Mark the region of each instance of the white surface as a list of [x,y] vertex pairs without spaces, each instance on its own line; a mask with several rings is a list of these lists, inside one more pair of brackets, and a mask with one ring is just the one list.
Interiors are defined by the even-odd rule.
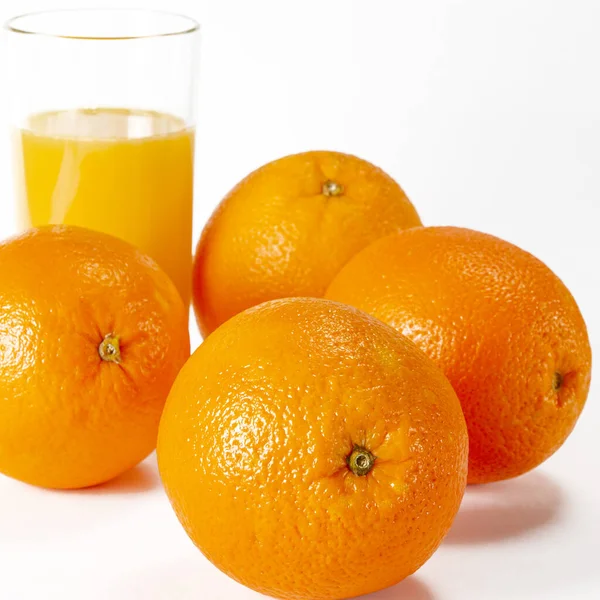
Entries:
[[[600,268],[600,84],[598,76],[600,4],[594,0],[405,2],[399,0],[197,1],[137,2],[191,14],[204,24],[195,236],[215,204],[248,170],[288,152],[327,147],[354,152],[377,163],[400,181],[428,224],[460,224],[494,233],[529,249],[552,267],[572,290],[586,318],[596,353],[600,350]],[[104,488],[73,493],[45,492],[0,477],[0,595],[2,599],[120,600],[247,599],[260,597],[222,575],[196,551],[177,522],[157,479],[153,458]],[[600,598],[600,465],[598,370],[583,417],[566,445],[539,470],[518,480],[470,490],[447,541],[419,573],[398,586],[370,597],[374,600],[590,600]],[[0,149],[0,236],[11,232],[13,213],[6,139]],[[0,18],[52,4],[3,0]],[[62,2],[63,6],[103,5],[99,2]]]

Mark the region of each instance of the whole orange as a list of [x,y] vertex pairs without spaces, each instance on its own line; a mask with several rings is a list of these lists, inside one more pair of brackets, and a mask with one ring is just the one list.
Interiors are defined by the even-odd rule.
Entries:
[[237,315],[210,335],[184,366],[171,391],[161,421],[157,451],[161,476],[177,515],[194,543],[218,568],[245,585],[274,597],[315,600],[348,598],[390,586],[417,570],[432,554],[450,527],[465,490],[467,466],[467,431],[458,400],[445,376],[415,345],[388,326],[352,308],[322,299],[303,298],[271,301]]
[[230,317],[247,308],[271,299],[300,296],[321,297],[337,272],[354,254],[373,241],[394,231],[420,225],[420,220],[415,209],[398,184],[384,172],[370,163],[354,156],[335,152],[315,151],[288,156],[265,165],[249,175],[225,197],[204,229],[196,251],[193,282],[193,299],[196,316],[201,332],[205,336]]
[[186,310],[173,284],[151,259],[127,243],[107,235],[73,227],[55,226],[36,229],[0,244],[0,472],[33,485],[55,488],[79,488],[104,482],[134,466],[154,449],[161,410],[176,374],[189,355]]
[[381,239],[357,255],[342,269],[329,288],[327,297],[356,306],[388,323],[409,337],[441,367],[451,382],[462,404],[469,432],[469,483],[483,483],[515,477],[539,465],[559,448],[572,430],[586,400],[591,377],[591,351],[585,324],[573,297],[558,277],[534,256],[507,242],[487,234],[455,227],[427,227],[404,232]]

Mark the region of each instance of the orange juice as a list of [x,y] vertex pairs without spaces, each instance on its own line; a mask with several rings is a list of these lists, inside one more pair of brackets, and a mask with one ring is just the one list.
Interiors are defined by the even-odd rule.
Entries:
[[154,112],[123,109],[83,109],[79,110],[41,113],[30,117],[27,127],[18,132],[19,177],[21,185],[21,217],[23,227],[51,224],[72,224],[103,231],[129,241],[151,256],[171,276],[185,302],[189,304],[191,283],[191,256],[194,131],[176,117]]

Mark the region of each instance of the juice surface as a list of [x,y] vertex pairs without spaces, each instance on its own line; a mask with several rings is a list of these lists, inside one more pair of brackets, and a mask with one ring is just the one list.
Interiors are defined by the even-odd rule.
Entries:
[[154,258],[173,280],[186,304],[190,301],[194,130],[186,127],[183,121],[170,115],[147,111],[112,109],[88,109],[43,113],[31,116],[26,127],[18,132],[18,163],[21,194],[21,223],[24,228],[49,224],[72,224],[102,231],[129,241]]

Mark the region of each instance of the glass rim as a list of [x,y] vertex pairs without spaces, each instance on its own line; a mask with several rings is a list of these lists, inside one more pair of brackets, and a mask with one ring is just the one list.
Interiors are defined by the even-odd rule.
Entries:
[[[75,8],[71,9],[58,9],[35,11],[14,16],[9,19],[2,25],[7,32],[25,35],[31,35],[70,40],[108,41],[116,41],[170,37],[187,35],[200,31],[200,25],[195,19],[183,14],[155,9],[137,8]],[[84,35],[53,32],[51,28],[37,27],[27,27],[19,26],[19,21],[49,16],[57,16],[71,14],[91,15],[95,13],[113,14],[126,13],[159,17],[167,17],[181,21],[183,25],[179,27],[165,27],[165,31],[146,33],[137,33],[118,35]]]

